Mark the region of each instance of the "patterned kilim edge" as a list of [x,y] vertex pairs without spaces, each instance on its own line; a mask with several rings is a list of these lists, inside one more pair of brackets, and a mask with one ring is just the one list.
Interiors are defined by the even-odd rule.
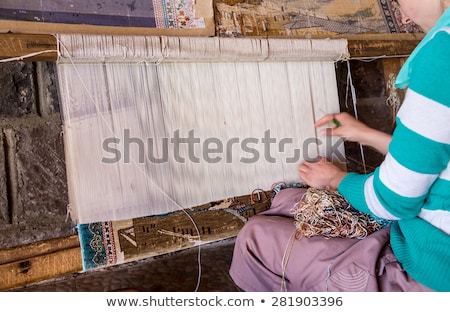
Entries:
[[406,25],[401,23],[401,14],[395,0],[380,0],[378,1],[380,8],[381,12],[384,17],[385,21],[390,33],[420,33],[421,31],[419,27],[416,24],[412,23]]
[[[236,236],[238,232],[251,217],[270,208],[271,200],[275,193],[286,187],[303,187],[298,185],[277,184],[269,191],[257,189],[250,194],[208,203],[181,211],[177,211],[166,214],[149,216],[127,220],[78,224],[78,233],[82,252],[83,270],[87,271],[147,258],[172,252],[196,246],[198,244],[208,243]],[[198,232],[191,229],[194,224],[198,227]]]
[[390,33],[396,33],[400,32],[398,27],[397,25],[394,8],[392,7],[393,5],[391,0],[380,0],[379,2],[380,8],[382,12],[384,17]]
[[201,19],[195,17],[194,6],[194,2],[190,0],[153,0],[153,3],[156,25],[157,28],[179,28],[181,29],[198,28],[204,27]]
[[108,266],[116,264],[117,260],[116,255],[116,250],[112,222],[99,222],[87,224],[82,224],[78,225],[78,229],[82,250],[83,266],[85,270],[89,270],[98,267]]

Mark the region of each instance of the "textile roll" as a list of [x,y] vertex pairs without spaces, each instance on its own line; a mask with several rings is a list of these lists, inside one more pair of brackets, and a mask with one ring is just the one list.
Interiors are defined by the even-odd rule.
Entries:
[[349,57],[345,39],[260,39],[183,37],[68,35],[59,35],[58,39],[59,55],[57,66],[63,124],[71,217],[75,224],[119,220],[167,213],[217,200],[248,194],[257,189],[270,189],[274,183],[283,182],[289,183],[298,182],[297,164],[306,157],[344,155],[343,145],[317,137],[314,122],[324,114],[339,112],[339,107],[334,64]]

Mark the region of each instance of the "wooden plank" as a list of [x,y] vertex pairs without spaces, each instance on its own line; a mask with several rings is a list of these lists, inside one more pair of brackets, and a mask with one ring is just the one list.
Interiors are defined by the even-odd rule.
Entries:
[[49,240],[36,242],[29,244],[24,245],[11,248],[0,249],[0,265],[38,256],[55,252],[61,250],[73,248],[80,246],[78,235],[74,235],[69,237],[57,238]]
[[[397,34],[387,35],[384,34],[380,35],[363,35],[341,36],[335,38],[344,38],[348,39],[349,50],[351,57],[371,57],[386,56],[391,57],[409,55],[424,36],[420,34]],[[52,51],[50,52],[36,55],[28,58],[24,58],[23,61],[57,61],[57,40],[53,35],[39,34],[9,34],[0,34],[0,59],[14,58],[44,51]]]
[[[7,34],[0,34],[0,59],[18,58],[30,55],[36,54],[35,56],[24,58],[23,61],[56,61],[57,57],[57,41],[55,37],[51,35],[18,34],[5,33]],[[42,53],[44,51],[48,51],[50,52]]]
[[391,34],[389,35],[367,35],[347,36],[349,52],[352,58],[365,57],[369,58],[372,57],[390,57],[407,56],[412,52],[423,37],[423,34]]
[[68,237],[58,238],[5,249],[0,249],[0,290],[3,290],[27,285],[27,284],[57,277],[66,274],[78,272],[82,270],[82,265],[81,250],[78,235],[74,235]]
[[72,273],[80,272],[82,269],[81,248],[79,246],[75,248],[67,249],[48,254],[0,265],[0,291],[17,287],[24,286],[28,284],[45,280]]

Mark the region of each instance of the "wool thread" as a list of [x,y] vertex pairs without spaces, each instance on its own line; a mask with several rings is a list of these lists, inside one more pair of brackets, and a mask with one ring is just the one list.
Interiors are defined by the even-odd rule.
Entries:
[[324,189],[319,189],[310,187],[302,198],[295,205],[292,212],[295,220],[295,225],[297,229],[297,238],[310,237],[321,235],[327,238],[337,237],[342,238],[353,238],[362,239],[390,224],[388,220],[381,220],[370,215],[360,212],[351,206],[347,200],[340,194],[336,191]]

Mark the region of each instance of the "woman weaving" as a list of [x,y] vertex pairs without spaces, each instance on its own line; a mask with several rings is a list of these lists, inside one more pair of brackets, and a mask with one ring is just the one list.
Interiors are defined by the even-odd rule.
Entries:
[[332,128],[324,133],[374,147],[385,155],[384,162],[371,174],[346,173],[325,159],[314,162],[304,162],[298,165],[300,178],[311,188],[336,190],[359,212],[392,222],[362,239],[316,236],[292,239],[296,229],[292,217],[292,208],[304,198],[305,188],[287,188],[276,193],[269,210],[250,219],[237,237],[230,274],[237,286],[247,291],[450,291],[450,128],[448,124],[450,116],[450,0],[398,0],[404,24],[412,20],[424,30],[427,34],[403,66],[396,80],[397,87],[408,88],[405,98],[397,117],[397,126],[392,136],[370,128],[345,113],[326,116],[317,122],[316,127],[330,123]]

